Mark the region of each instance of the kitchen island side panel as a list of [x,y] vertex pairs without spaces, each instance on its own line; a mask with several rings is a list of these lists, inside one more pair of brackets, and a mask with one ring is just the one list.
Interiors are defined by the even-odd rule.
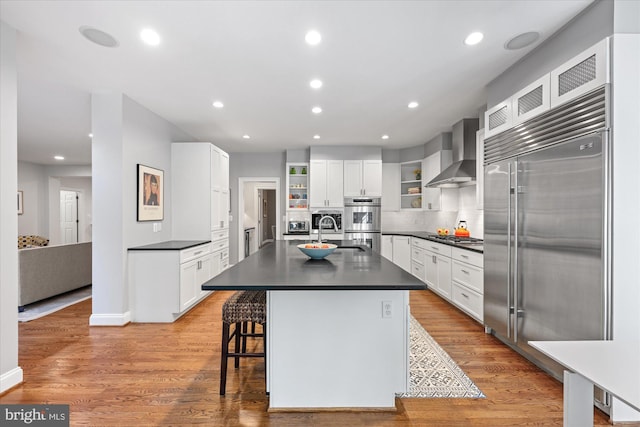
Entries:
[[[315,408],[372,408],[395,409],[395,393],[404,392],[408,389],[409,349],[409,292],[405,290],[357,291],[268,291],[268,389],[270,393],[270,409]],[[391,317],[383,317],[383,303],[391,302]]]

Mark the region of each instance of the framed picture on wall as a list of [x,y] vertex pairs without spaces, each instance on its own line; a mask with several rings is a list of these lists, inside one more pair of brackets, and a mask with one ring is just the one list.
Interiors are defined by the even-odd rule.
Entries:
[[17,211],[18,215],[22,215],[24,213],[23,208],[23,191],[17,191]]
[[157,169],[140,164],[137,164],[137,221],[163,221],[164,192],[164,174],[162,170]]

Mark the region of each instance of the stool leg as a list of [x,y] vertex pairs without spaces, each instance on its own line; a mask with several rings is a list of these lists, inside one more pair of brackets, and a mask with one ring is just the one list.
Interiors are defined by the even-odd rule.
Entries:
[[[241,340],[242,322],[237,322],[239,323],[235,323],[235,343],[234,352],[236,353],[240,353],[241,347]],[[236,369],[239,368],[239,362],[240,358],[239,356],[235,356],[235,360],[234,365]]]
[[248,326],[248,322],[244,321],[246,322],[242,322],[242,353],[246,353],[247,342]]
[[229,337],[229,330],[230,326],[227,322],[223,322],[222,339],[222,353],[221,358],[220,381],[220,395],[225,395],[226,386],[227,368],[228,351]]

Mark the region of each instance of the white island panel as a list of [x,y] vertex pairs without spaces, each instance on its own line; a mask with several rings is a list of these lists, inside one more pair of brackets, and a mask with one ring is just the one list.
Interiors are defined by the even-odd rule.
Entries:
[[[336,290],[298,291],[268,291],[268,302],[267,342],[268,348],[268,389],[270,393],[270,410],[316,408],[344,408],[395,409],[395,393],[404,392],[408,390],[409,352],[409,292],[405,290],[384,290],[356,291]],[[383,317],[383,302],[391,302],[392,310],[390,317]]]

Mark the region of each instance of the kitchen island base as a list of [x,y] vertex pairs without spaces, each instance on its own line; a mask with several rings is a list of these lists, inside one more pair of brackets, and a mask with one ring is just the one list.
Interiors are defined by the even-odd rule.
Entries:
[[408,390],[409,356],[409,292],[405,290],[298,290],[294,291],[267,291],[268,325],[267,383],[270,411],[331,410],[395,410],[395,394]]

